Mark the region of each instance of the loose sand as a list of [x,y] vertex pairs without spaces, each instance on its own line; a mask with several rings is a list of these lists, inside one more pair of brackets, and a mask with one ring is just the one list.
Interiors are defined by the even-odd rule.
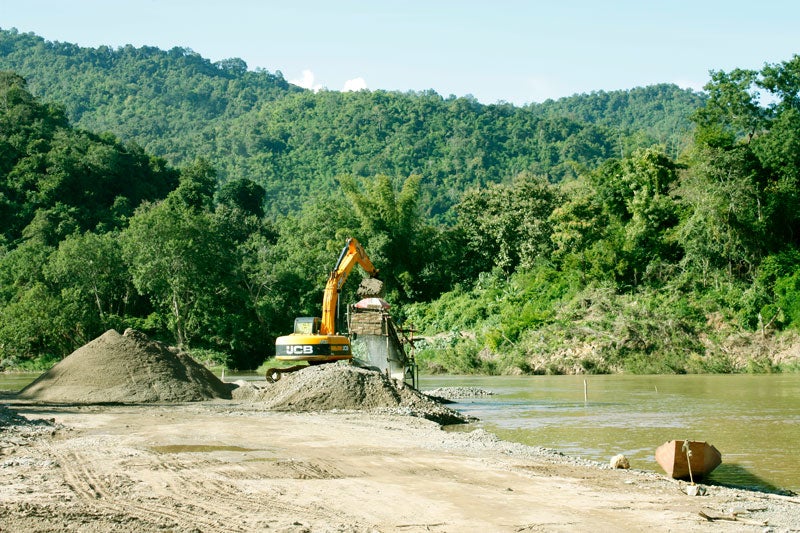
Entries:
[[[437,421],[462,421],[464,417],[426,396],[374,372],[345,365],[311,367],[283,377],[279,382],[224,384],[200,371],[176,350],[154,344],[136,332],[107,333],[72,355],[18,397],[7,393],[0,414],[0,531],[172,532],[428,532],[625,531],[800,531],[800,499],[708,485],[705,497],[687,496],[684,484],[649,471],[617,470],[543,449],[504,442],[483,431],[461,424],[462,431],[444,431]],[[84,372],[90,363],[106,372],[105,376]]]
[[225,385],[207,369],[195,361],[183,351],[149,339],[142,333],[129,329],[122,335],[112,329],[78,349],[22,390],[18,397],[22,399],[55,403],[127,403],[199,401],[215,398],[230,398],[230,387]]
[[[436,423],[416,417],[348,412],[289,413],[264,410],[254,402],[214,401],[166,405],[49,406],[16,402],[15,408],[30,419],[55,419],[35,427],[46,430],[33,438],[14,440],[18,425],[0,429],[0,527],[1,531],[250,532],[428,532],[631,531],[731,532],[795,531],[800,528],[800,500],[709,485],[707,496],[691,497],[681,491],[686,485],[653,473],[610,469],[545,450],[503,442],[482,431],[445,432]],[[709,522],[701,513],[719,520]]]

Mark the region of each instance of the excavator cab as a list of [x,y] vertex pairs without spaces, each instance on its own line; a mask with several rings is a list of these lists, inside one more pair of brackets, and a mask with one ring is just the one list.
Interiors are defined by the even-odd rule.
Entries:
[[317,317],[297,317],[294,322],[294,333],[308,335],[319,334],[321,319]]

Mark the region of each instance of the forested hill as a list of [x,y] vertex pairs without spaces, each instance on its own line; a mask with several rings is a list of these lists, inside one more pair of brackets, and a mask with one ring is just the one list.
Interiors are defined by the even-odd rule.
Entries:
[[529,108],[532,112],[546,116],[565,116],[581,122],[586,122],[630,132],[644,132],[665,146],[673,157],[686,147],[689,140],[685,134],[689,124],[686,108],[699,108],[704,104],[706,99],[703,94],[694,92],[689,89],[682,89],[670,84],[659,84],[645,87],[640,87],[627,91],[596,91],[589,94],[574,95],[556,100],[548,100],[541,104],[533,104]]
[[[0,368],[44,367],[111,328],[131,327],[236,368],[253,368],[274,353],[274,338],[289,331],[295,316],[319,316],[320,292],[346,237],[357,237],[379,269],[397,323],[411,323],[430,343],[418,345],[417,360],[424,371],[511,373],[572,372],[694,372],[769,371],[800,368],[800,259],[800,56],[753,71],[711,72],[707,97],[666,84],[612,93],[599,92],[519,107],[509,104],[484,105],[469,97],[444,97],[433,92],[312,92],[293,87],[279,74],[252,72],[238,59],[212,63],[187,49],[123,48],[88,49],[0,29]],[[354,287],[343,287],[342,303],[356,300]],[[763,107],[758,95],[774,102]]]
[[151,153],[164,157],[174,163],[198,154],[186,154],[192,138],[214,121],[229,120],[273,100],[303,90],[290,84],[278,73],[248,71],[246,63],[238,58],[213,63],[187,48],[176,48],[166,51],[153,47],[136,48],[130,45],[116,49],[107,47],[87,48],[64,42],[51,42],[30,33],[21,33],[13,30],[0,30],[0,70],[12,70],[26,79],[32,93],[43,100],[62,104],[70,121],[76,126],[98,132],[111,131],[125,141],[134,140]]
[[610,156],[624,156],[635,148],[658,143],[674,153],[690,139],[690,113],[703,104],[704,96],[668,84],[611,93],[595,93],[521,107],[508,104],[483,105],[471,98],[443,97],[432,91],[405,93],[381,91],[311,93],[287,83],[280,72],[248,71],[246,63],[236,58],[213,63],[184,47],[163,51],[153,47],[83,48],[70,43],[49,42],[40,36],[0,29],[0,70],[11,70],[24,77],[32,94],[47,102],[59,102],[73,125],[94,132],[112,132],[124,142],[134,141],[152,155],[165,158],[172,165],[182,166],[202,156],[211,161],[221,181],[248,178],[266,188],[269,212],[280,215],[303,205],[312,195],[329,195],[339,174],[366,176],[385,173],[398,181],[414,173],[422,175],[423,211],[434,216],[444,216],[468,187],[508,181],[522,170],[534,171],[556,182],[583,169],[591,169]]

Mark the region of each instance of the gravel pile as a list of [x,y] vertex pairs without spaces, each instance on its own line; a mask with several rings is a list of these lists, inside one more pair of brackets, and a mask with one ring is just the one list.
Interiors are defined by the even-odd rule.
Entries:
[[237,381],[238,388],[231,393],[234,400],[257,403],[266,409],[282,411],[331,411],[335,410],[401,414],[421,417],[444,425],[470,422],[470,418],[448,407],[407,385],[403,386],[379,372],[341,363],[310,366],[299,371],[286,374],[276,383]]
[[201,401],[216,398],[230,398],[230,387],[223,383],[207,369],[195,361],[186,353],[178,349],[150,339],[142,333],[129,329],[122,335],[112,329],[78,349],[22,390],[17,397],[21,399],[53,403],[133,403]]
[[427,396],[445,400],[453,400],[470,398],[485,397],[496,394],[494,392],[484,389],[476,387],[467,387],[459,386],[457,387],[441,387],[434,389],[423,391]]

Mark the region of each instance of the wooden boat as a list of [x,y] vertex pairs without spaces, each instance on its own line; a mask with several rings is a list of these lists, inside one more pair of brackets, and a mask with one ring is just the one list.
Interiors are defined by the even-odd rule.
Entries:
[[675,479],[690,479],[690,466],[691,468],[691,479],[697,479],[709,475],[722,461],[721,454],[714,446],[705,442],[695,441],[688,441],[689,456],[688,460],[683,440],[673,440],[660,445],[655,452],[655,458],[659,465],[663,468],[667,475]]

